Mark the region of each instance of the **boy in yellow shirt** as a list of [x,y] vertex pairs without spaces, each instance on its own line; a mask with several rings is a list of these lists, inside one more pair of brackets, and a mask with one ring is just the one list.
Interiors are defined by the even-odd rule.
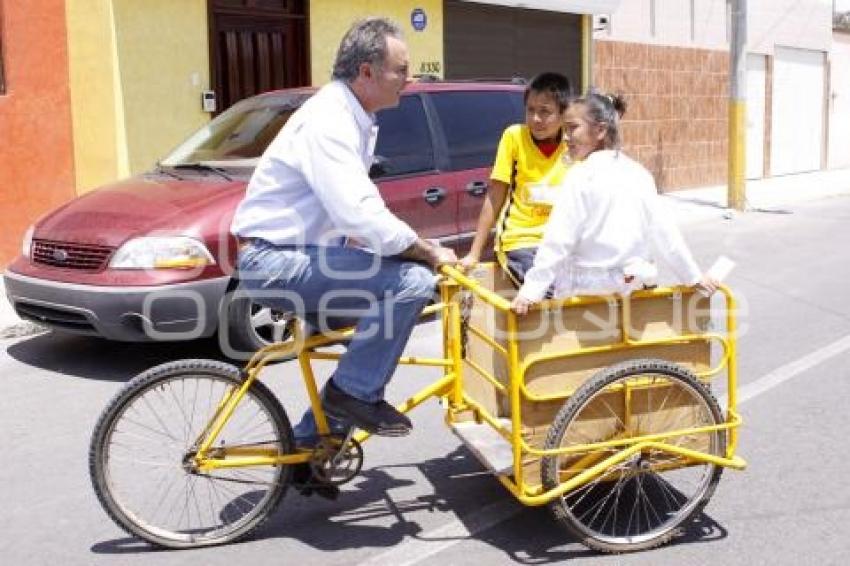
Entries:
[[509,126],[503,133],[491,174],[491,183],[478,220],[476,234],[468,254],[460,260],[460,268],[465,270],[478,263],[491,230],[496,224],[495,247],[497,260],[518,286],[522,284],[526,272],[530,269],[557,191],[568,167],[563,158],[566,146],[562,138],[562,126],[570,95],[570,84],[568,78],[558,73],[545,72],[535,77],[529,84],[524,94],[526,113],[526,123]]

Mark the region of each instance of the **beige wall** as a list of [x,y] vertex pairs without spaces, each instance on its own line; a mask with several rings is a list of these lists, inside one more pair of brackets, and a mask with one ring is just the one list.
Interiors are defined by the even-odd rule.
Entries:
[[82,192],[114,180],[144,171],[195,129],[209,120],[209,115],[200,111],[200,92],[209,87],[209,71],[206,0],[67,0],[68,43],[77,190]]
[[727,48],[727,36],[726,0],[694,0],[692,13],[690,0],[655,0],[655,25],[653,34],[652,17],[652,0],[625,0],[611,16],[609,30],[596,32],[595,36],[600,39],[608,39],[616,41],[712,49]]
[[116,56],[112,4],[109,0],[69,0],[66,5],[70,86],[76,183],[78,190],[88,189],[127,174],[126,141],[123,129],[123,111],[120,98],[116,96],[116,86],[120,80]]
[[830,63],[830,90],[828,98],[829,110],[828,151],[828,168],[843,168],[850,167],[850,32],[834,32],[832,50],[829,55]]
[[130,175],[144,171],[203,124],[209,121],[210,115],[201,110],[201,91],[210,88],[209,63],[209,48],[206,0],[113,0],[118,58],[121,78],[119,95],[123,101],[128,165]]
[[751,0],[749,4],[748,19],[748,52],[773,54],[775,45],[787,47],[803,48],[819,51],[828,51],[832,40],[832,0],[760,0],[756,2]]
[[[402,27],[410,50],[411,75],[425,72],[442,75],[442,72],[426,71],[430,66],[422,64],[437,63],[443,70],[443,21],[442,0],[398,0],[391,3],[380,0],[313,0],[310,5],[310,29],[311,83],[318,86],[329,81],[333,63],[340,40],[352,23],[358,19],[369,16],[384,16],[392,19]],[[415,8],[422,8],[427,14],[427,27],[421,32],[414,30],[410,22],[411,11]]]
[[[727,0],[658,0],[654,0],[655,12],[655,34],[652,33],[651,19],[653,0],[624,0],[612,15],[610,31],[595,32],[598,39],[709,49],[728,49],[728,25]],[[827,51],[831,42],[832,0],[747,0],[748,51],[753,53],[773,54],[774,45]]]

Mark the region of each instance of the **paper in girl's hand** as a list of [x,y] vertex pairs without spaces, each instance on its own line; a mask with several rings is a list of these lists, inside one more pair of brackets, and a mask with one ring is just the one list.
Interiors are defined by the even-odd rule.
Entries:
[[710,267],[706,273],[709,277],[721,283],[729,274],[735,266],[735,262],[726,256],[719,256],[715,263]]

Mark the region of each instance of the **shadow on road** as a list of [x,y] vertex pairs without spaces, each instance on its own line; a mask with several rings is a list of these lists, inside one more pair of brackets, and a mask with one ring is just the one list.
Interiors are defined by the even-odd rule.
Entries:
[[[411,540],[432,542],[442,548],[446,542],[472,540],[484,542],[500,550],[513,561],[523,564],[556,563],[572,559],[598,557],[599,555],[583,546],[559,527],[545,507],[524,507],[516,501],[516,513],[508,513],[507,519],[477,533],[475,525],[481,521],[479,509],[500,501],[511,501],[511,497],[498,482],[481,472],[480,464],[463,446],[441,458],[368,469],[346,487],[337,501],[328,501],[315,496],[305,497],[290,489],[278,510],[253,536],[254,541],[284,538],[292,539],[323,552],[333,552],[364,548],[387,549]],[[672,544],[686,544],[715,541],[726,537],[726,531],[706,514],[701,514]],[[393,470],[416,467],[434,487],[433,494],[406,500],[393,498],[392,491],[411,485],[412,481],[393,477]],[[149,553],[154,549],[134,539],[123,538],[97,543],[91,547],[92,552],[99,554]],[[449,521],[425,530],[415,518],[434,511],[454,513],[472,535],[452,535],[458,529],[438,530]],[[435,555],[423,562],[434,563]]]
[[6,347],[8,355],[19,362],[35,367],[79,378],[108,381],[126,381],[135,375],[155,365],[183,358],[204,358],[227,361],[220,352],[214,339],[201,340],[189,342],[155,343],[128,343],[108,341],[98,338],[53,332],[45,332],[17,342]]

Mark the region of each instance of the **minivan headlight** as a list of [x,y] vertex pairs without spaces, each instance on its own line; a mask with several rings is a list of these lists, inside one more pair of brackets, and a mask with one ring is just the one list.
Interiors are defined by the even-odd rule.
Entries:
[[146,236],[132,239],[121,246],[113,256],[109,264],[109,268],[120,269],[186,269],[202,267],[215,264],[214,258],[203,243],[193,238],[183,236],[171,237],[158,237]]
[[30,257],[33,239],[35,224],[29,226],[25,233],[23,237],[22,244],[22,255],[28,258]]

